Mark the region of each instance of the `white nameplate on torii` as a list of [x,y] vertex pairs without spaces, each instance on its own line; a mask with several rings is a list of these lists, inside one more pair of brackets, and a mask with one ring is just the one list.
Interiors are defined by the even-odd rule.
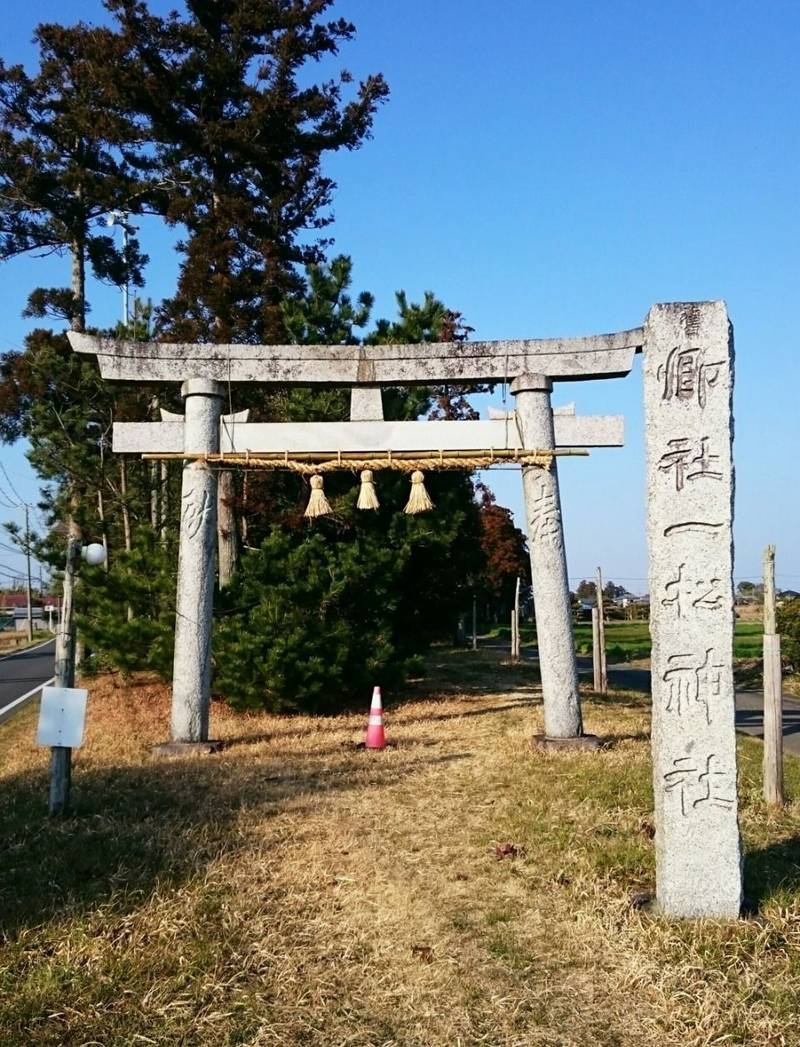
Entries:
[[[357,421],[301,423],[222,423],[220,429],[220,450],[224,453],[273,453],[340,452],[344,453],[488,450],[515,450],[523,448],[514,418],[471,421]],[[624,418],[620,416],[582,416],[554,413],[555,440],[556,448],[618,447],[624,444]],[[118,453],[158,452],[179,454],[184,452],[184,425],[182,421],[113,423],[113,450]]]

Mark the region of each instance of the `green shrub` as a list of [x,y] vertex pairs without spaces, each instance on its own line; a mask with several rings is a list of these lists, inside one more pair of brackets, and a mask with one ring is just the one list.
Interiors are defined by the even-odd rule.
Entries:
[[800,669],[800,597],[785,601],[777,610],[777,627],[782,639],[782,655],[796,670]]
[[153,671],[166,678],[170,677],[172,670],[175,616],[176,562],[175,554],[165,550],[150,536],[143,532],[129,552],[122,550],[111,553],[108,572],[101,567],[81,566],[80,583],[76,588],[76,617],[79,634],[95,656],[82,665],[82,671],[90,673],[111,668],[126,674],[139,670]]
[[[463,544],[469,545],[469,521],[457,510],[449,517],[408,517],[401,513],[371,514],[351,529],[327,534],[338,526],[334,519],[316,523],[312,531],[272,528],[259,549],[246,553],[231,587],[222,595],[214,641],[214,688],[237,707],[265,707],[273,711],[334,712],[357,698],[364,702],[375,684],[390,688],[421,667],[419,656],[433,639],[452,637],[459,608],[458,588],[464,585]],[[461,534],[462,550],[454,549]]]

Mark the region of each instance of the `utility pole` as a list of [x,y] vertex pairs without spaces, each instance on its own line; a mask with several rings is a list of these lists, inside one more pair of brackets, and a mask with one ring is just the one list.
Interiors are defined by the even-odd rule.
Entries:
[[32,599],[31,561],[30,548],[29,506],[25,503],[25,547],[27,567],[27,580],[26,584],[27,594],[27,635],[29,644],[33,639]]
[[782,678],[780,644],[780,636],[777,632],[775,585],[775,547],[770,545],[765,548],[763,560],[764,591],[763,682],[764,706],[763,724],[764,732],[763,777],[764,799],[768,804],[780,805],[784,804]]
[[596,585],[597,619],[597,641],[599,657],[599,693],[607,693],[608,689],[607,668],[605,644],[603,589],[602,571],[598,566]]
[[[75,632],[73,606],[76,568],[80,558],[82,545],[80,538],[71,534],[68,539],[63,585],[61,612],[56,639],[55,666],[55,687],[73,688],[75,680]],[[51,747],[49,810],[50,816],[60,816],[67,813],[69,806],[72,749],[64,746]]]

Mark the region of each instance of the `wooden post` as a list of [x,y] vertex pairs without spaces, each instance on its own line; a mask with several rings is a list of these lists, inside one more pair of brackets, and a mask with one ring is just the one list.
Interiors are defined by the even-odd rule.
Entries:
[[765,803],[781,806],[784,802],[783,763],[783,724],[780,637],[777,633],[775,597],[775,546],[766,546],[763,560],[764,590],[763,683],[764,712],[763,717],[764,739],[763,770],[763,786]]
[[516,660],[517,656],[516,651],[516,628],[517,624],[516,619],[515,609],[512,607],[510,614],[510,631],[511,635],[510,656],[512,660]]
[[32,599],[31,560],[30,537],[29,514],[29,506],[25,503],[25,547],[27,570],[26,593],[27,591],[27,638],[29,643],[33,641]]
[[591,609],[592,627],[592,646],[593,668],[593,689],[597,692],[601,692],[602,665],[600,635],[598,617],[598,611],[596,607]]
[[597,607],[598,641],[599,666],[600,666],[598,690],[602,693],[607,693],[608,689],[606,654],[605,646],[604,615],[602,570],[598,567],[597,572],[596,591]]
[[239,554],[238,543],[238,532],[236,520],[234,474],[232,470],[224,469],[218,475],[217,510],[217,546],[218,582],[220,590],[229,587],[237,567]]
[[763,611],[764,629],[764,634],[775,634],[777,630],[776,613],[775,572],[775,546],[768,545],[764,550],[763,559],[764,599]]
[[473,594],[472,615],[472,649],[476,651],[478,647],[477,638],[477,596]]
[[[72,688],[75,682],[75,633],[73,603],[74,599],[75,572],[81,553],[81,540],[73,534],[68,538],[63,587],[61,613],[56,641],[55,666],[55,685],[59,687]],[[70,798],[71,770],[71,748],[59,746],[51,748],[49,795],[49,815],[62,816],[68,813]]]
[[521,656],[520,617],[520,578],[518,575],[516,579],[514,605],[515,629],[515,656],[518,661]]

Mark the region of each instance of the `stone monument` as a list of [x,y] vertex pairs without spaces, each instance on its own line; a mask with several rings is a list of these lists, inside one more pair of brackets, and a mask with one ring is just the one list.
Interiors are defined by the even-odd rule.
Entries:
[[737,777],[732,646],[734,622],[732,575],[732,527],[734,479],[732,457],[732,408],[733,368],[732,334],[724,302],[657,305],[650,312],[645,325],[644,372],[647,472],[647,528],[649,545],[652,654],[652,741],[656,828],[657,896],[660,908],[670,915],[736,917],[742,902],[741,852],[737,815]]

